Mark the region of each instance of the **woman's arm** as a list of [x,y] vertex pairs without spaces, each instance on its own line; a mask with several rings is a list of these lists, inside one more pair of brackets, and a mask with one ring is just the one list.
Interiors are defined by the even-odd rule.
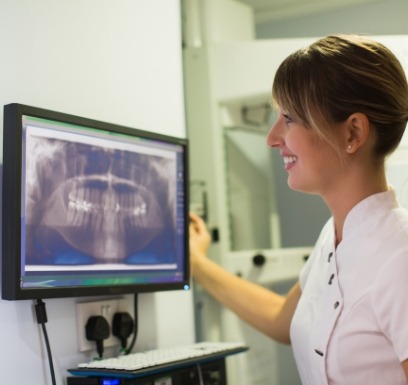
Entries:
[[207,249],[210,243],[210,237],[203,221],[195,215],[191,213],[190,234],[190,255],[193,278],[207,290],[214,298],[234,312],[243,320],[265,334],[278,341],[285,343],[290,343],[289,330],[292,317],[301,294],[300,286],[297,282],[285,297],[256,284],[245,280],[227,271],[206,256]]

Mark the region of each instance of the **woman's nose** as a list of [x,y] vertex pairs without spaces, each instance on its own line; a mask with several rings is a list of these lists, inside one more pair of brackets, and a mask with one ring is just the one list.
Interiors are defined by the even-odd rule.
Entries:
[[281,130],[279,128],[279,118],[272,126],[270,129],[268,134],[266,138],[266,142],[269,147],[279,147],[281,146],[283,142],[283,138],[281,134]]

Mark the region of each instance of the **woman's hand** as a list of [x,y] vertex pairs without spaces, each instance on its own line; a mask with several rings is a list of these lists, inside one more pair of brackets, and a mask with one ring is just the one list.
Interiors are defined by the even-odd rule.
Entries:
[[192,272],[194,275],[194,271],[201,258],[206,258],[207,251],[209,246],[211,242],[211,237],[203,220],[199,216],[192,212],[190,212],[189,239],[190,263],[192,268]]

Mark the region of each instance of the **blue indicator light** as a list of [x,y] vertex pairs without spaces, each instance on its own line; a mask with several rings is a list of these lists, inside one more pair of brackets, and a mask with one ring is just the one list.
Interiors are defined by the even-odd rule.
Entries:
[[120,385],[120,379],[102,379],[101,385]]
[[185,286],[184,284],[184,290],[189,290],[190,288],[190,286],[186,284]]

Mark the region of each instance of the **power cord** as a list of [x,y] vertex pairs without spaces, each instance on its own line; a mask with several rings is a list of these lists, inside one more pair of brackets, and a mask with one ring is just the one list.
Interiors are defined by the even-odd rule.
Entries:
[[134,329],[134,322],[132,318],[129,313],[125,312],[118,312],[114,314],[112,325],[112,334],[120,340],[121,344],[121,349],[120,349],[123,354],[126,354],[127,344],[127,340],[132,333]]
[[[137,336],[138,328],[138,298],[137,294],[134,294],[134,321],[130,314],[126,312],[119,312],[115,313],[112,322],[112,334],[118,338],[121,342],[120,355],[128,355],[132,350],[135,344]],[[127,341],[130,336],[133,331],[133,336],[130,344],[127,347]]]
[[202,373],[202,369],[200,364],[197,364],[197,368],[199,379],[199,385],[204,385],[203,375]]
[[130,344],[125,351],[124,354],[128,355],[133,349],[136,342],[137,337],[138,333],[138,294],[135,293],[134,296],[134,303],[133,301],[134,309],[134,330],[132,339]]
[[105,317],[99,315],[99,316],[90,316],[85,327],[86,334],[86,338],[90,341],[96,341],[97,352],[100,360],[103,358],[104,348],[104,340],[110,337],[110,329],[109,324]]
[[41,325],[44,337],[47,353],[49,363],[51,379],[53,385],[56,385],[55,374],[53,365],[53,361],[48,336],[45,324],[48,320],[47,321],[46,307],[45,303],[40,299],[38,299],[35,308],[37,323]]

